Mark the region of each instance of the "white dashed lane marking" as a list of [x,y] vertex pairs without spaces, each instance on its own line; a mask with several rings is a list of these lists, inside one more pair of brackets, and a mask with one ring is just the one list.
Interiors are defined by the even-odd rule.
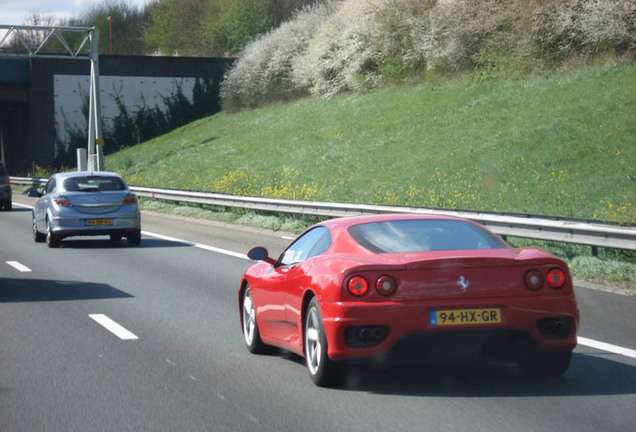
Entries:
[[7,261],[6,263],[17,270],[21,272],[31,272],[32,270],[26,266],[16,261]]
[[118,337],[123,340],[136,340],[139,338],[137,336],[122,326],[103,314],[90,314],[89,317],[114,334]]

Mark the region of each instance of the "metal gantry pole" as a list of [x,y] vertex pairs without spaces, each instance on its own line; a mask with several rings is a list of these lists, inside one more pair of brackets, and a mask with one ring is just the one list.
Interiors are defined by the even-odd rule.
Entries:
[[[104,170],[103,145],[104,144],[101,127],[101,112],[99,84],[99,53],[98,49],[99,37],[99,30],[95,27],[32,26],[4,25],[0,24],[0,30],[6,30],[5,34],[0,39],[0,46],[9,41],[11,36],[15,37],[27,53],[20,53],[2,54],[6,56],[33,58],[37,57],[46,58],[71,59],[89,59],[91,63],[90,75],[88,134],[88,170]],[[43,50],[48,41],[54,38],[60,42],[67,53],[47,54]],[[31,44],[22,36],[21,31],[32,32],[42,32],[46,35],[35,44]],[[63,35],[67,32],[76,33],[84,33],[83,37],[76,47],[72,47]],[[85,55],[85,45],[88,41],[90,43],[89,56]],[[78,170],[83,168],[83,164],[78,159]]]
[[90,59],[91,63],[90,76],[89,107],[88,154],[88,167],[89,171],[99,171],[104,169],[103,162],[99,156],[98,145],[102,145],[103,141],[101,131],[101,120],[99,81],[99,55],[98,51],[99,31],[97,28],[91,33],[90,40]]

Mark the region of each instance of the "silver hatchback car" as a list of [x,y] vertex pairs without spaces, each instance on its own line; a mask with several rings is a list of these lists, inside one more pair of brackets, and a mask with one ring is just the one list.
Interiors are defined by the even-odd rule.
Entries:
[[126,236],[128,245],[135,246],[139,245],[141,240],[141,228],[140,213],[136,196],[132,193],[124,181],[118,174],[110,172],[70,172],[54,174],[46,184],[33,208],[33,235],[35,242],[46,242],[49,247],[59,247],[63,238],[74,236],[85,236],[108,235],[112,241],[119,241]]

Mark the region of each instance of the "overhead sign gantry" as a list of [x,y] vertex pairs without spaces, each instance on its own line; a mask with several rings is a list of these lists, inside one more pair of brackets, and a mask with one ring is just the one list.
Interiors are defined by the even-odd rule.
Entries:
[[[0,55],[33,58],[85,59],[90,61],[90,79],[87,160],[88,164],[87,168],[92,171],[104,170],[103,153],[102,147],[103,141],[101,126],[99,79],[99,55],[98,50],[99,30],[95,27],[32,26],[16,25],[0,25],[0,31],[4,29],[5,33],[0,40]],[[60,52],[46,52],[54,44],[53,40],[60,43],[54,47]],[[81,160],[78,155],[78,167],[82,166]],[[11,52],[5,52],[11,43]]]

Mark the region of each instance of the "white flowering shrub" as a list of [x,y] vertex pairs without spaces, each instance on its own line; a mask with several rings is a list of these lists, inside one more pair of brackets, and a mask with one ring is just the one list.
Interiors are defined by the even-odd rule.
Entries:
[[275,101],[284,101],[310,94],[327,98],[345,92],[357,92],[375,88],[389,82],[418,79],[423,80],[431,73],[441,74],[467,71],[480,80],[520,76],[531,71],[556,65],[572,56],[588,57],[608,52],[636,55],[636,0],[335,0],[302,11],[278,28],[250,44],[245,50],[221,87],[224,107],[232,109],[256,106]]
[[387,3],[383,9],[379,11],[378,16],[380,30],[377,41],[382,57],[382,62],[379,69],[382,74],[393,79],[402,79],[426,67],[433,42],[431,37],[430,18],[431,10],[437,5],[437,0],[394,0]]
[[432,46],[426,43],[421,49],[427,48],[429,50],[422,52],[430,65],[439,63],[441,58],[454,70],[475,62],[475,57],[490,34],[497,30],[500,23],[499,15],[496,11],[498,5],[496,0],[440,0],[432,11],[430,19],[431,23],[429,30],[430,35],[426,35],[424,39],[433,42]]
[[294,58],[303,53],[310,39],[332,13],[336,6],[335,1],[316,4],[298,11],[291,20],[257,39],[247,46],[234,66],[226,75],[221,87],[221,96],[224,109],[232,111],[246,107],[256,107],[270,102],[291,100],[306,93],[306,89],[292,81],[292,63]]
[[382,57],[378,42],[381,38],[377,12],[383,8],[392,0],[348,0],[331,16],[314,36],[304,54],[297,58],[293,67],[293,79],[297,85],[308,88],[311,94],[329,97],[347,91],[358,91],[368,87],[376,86],[383,80],[377,69]]
[[556,60],[575,54],[593,55],[606,51],[612,51],[618,49],[626,51],[636,49],[636,3],[632,0],[578,0],[554,1],[544,1],[534,14],[532,34],[539,54],[543,56],[549,56]]

